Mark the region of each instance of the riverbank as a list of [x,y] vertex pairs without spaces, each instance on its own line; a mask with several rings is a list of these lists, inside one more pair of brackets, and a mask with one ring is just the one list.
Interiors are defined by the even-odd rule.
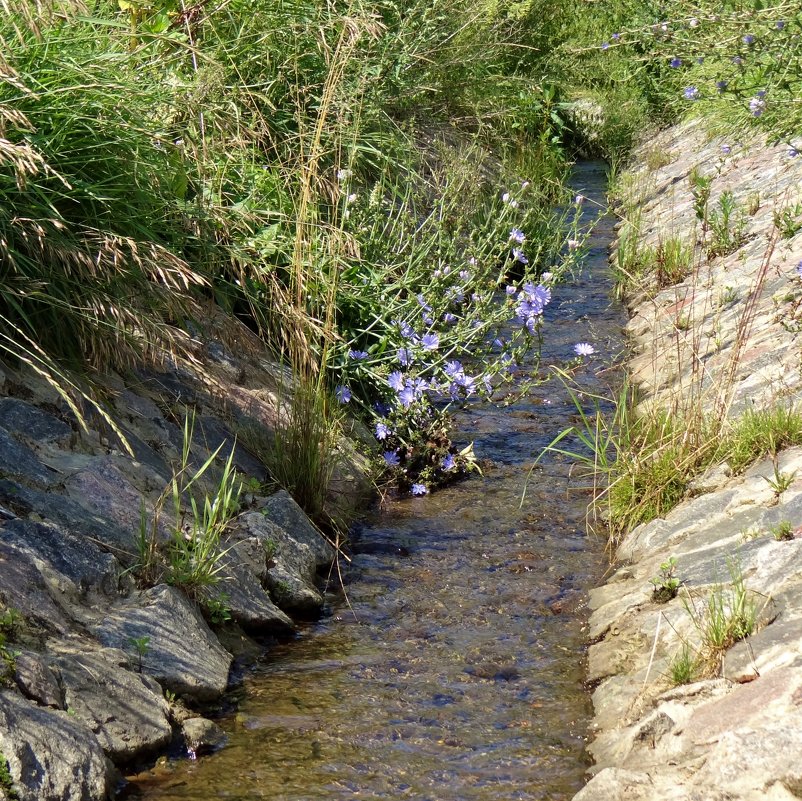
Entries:
[[[194,370],[144,371],[104,377],[104,390],[117,424],[135,456],[125,453],[122,440],[100,420],[85,431],[56,391],[32,372],[6,370],[1,374],[0,435],[5,459],[0,482],[0,580],[3,686],[0,702],[0,797],[22,801],[56,798],[107,799],[117,792],[120,769],[132,768],[170,748],[192,755],[221,745],[224,733],[202,714],[222,697],[242,660],[254,659],[276,640],[293,636],[297,620],[319,616],[336,550],[285,491],[262,495],[267,476],[263,464],[243,446],[246,431],[273,432],[289,389],[277,366],[253,343],[238,343],[237,354],[217,343],[208,344]],[[229,456],[243,486],[237,515],[218,550],[207,558],[195,549],[178,573],[176,543],[187,542],[197,516],[191,505],[217,499]],[[342,441],[330,508],[362,503],[370,495],[365,464],[347,441]],[[178,518],[171,497],[176,476],[185,483],[200,472],[197,482],[181,496]],[[207,570],[205,584],[192,570]],[[201,468],[215,452],[218,457],[201,473]],[[185,427],[189,408],[194,426]],[[170,555],[158,564],[156,553]]]
[[[767,454],[738,474],[730,464],[712,464],[686,486],[684,500],[672,510],[623,534],[616,553],[616,569],[606,584],[591,593],[589,673],[595,711],[592,780],[574,799],[797,799],[802,783],[798,756],[802,753],[799,669],[802,664],[801,550],[802,546],[802,449],[794,447]],[[793,424],[800,390],[800,325],[802,240],[799,207],[802,164],[783,146],[772,147],[756,139],[738,142],[707,137],[699,121],[665,130],[636,152],[632,167],[620,183],[630,227],[621,226],[614,267],[638,264],[621,249],[650,254],[638,291],[630,291],[631,374],[640,391],[640,414],[648,415],[659,409],[679,422],[693,410],[723,421],[757,420],[761,411],[775,410],[774,429]],[[685,276],[677,283],[665,279],[666,243],[687,253]],[[676,596],[662,604],[654,598],[656,587]]]

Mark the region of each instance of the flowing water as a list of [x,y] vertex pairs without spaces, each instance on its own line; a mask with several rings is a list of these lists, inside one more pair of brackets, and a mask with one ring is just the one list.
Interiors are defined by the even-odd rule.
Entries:
[[[458,441],[474,441],[477,454],[488,463],[484,474],[422,498],[391,501],[362,525],[345,582],[350,608],[340,595],[328,617],[303,629],[297,639],[274,648],[246,678],[237,711],[220,721],[229,734],[229,745],[215,755],[171,763],[134,779],[132,797],[154,801],[269,798],[275,801],[334,801],[357,798],[447,801],[531,799],[568,799],[581,788],[586,764],[583,750],[591,709],[583,682],[585,591],[599,582],[606,566],[604,542],[586,532],[587,480],[572,475],[569,463],[550,455],[532,475],[523,506],[519,505],[527,473],[539,451],[575,420],[575,409],[565,388],[552,380],[506,408],[474,405],[458,415]],[[622,346],[623,309],[611,304],[606,259],[612,220],[602,216],[596,227],[582,274],[576,281],[557,286],[545,314],[543,366],[570,362],[575,342],[591,341],[598,352],[575,372],[585,392],[604,392],[613,379],[608,367]],[[573,185],[589,198],[582,213],[592,219],[604,201],[604,165],[586,162],[575,170]]]

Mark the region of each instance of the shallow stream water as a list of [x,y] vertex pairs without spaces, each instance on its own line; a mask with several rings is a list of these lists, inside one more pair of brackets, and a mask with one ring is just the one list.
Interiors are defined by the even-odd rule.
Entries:
[[[457,442],[473,442],[486,472],[427,497],[389,502],[361,526],[353,559],[344,579],[350,608],[340,594],[328,617],[303,629],[295,640],[274,648],[247,678],[237,711],[219,721],[229,734],[229,745],[215,755],[175,763],[136,778],[130,797],[155,801],[268,798],[277,801],[334,801],[357,798],[449,801],[569,798],[583,786],[585,738],[592,710],[583,683],[585,592],[600,581],[607,564],[603,540],[586,533],[587,480],[572,473],[568,462],[550,454],[532,475],[522,508],[519,504],[527,474],[536,456],[558,432],[575,422],[575,408],[562,384],[551,380],[508,406],[471,406],[458,415]],[[571,363],[574,343],[591,341],[597,351],[574,374],[585,392],[603,394],[616,379],[610,367],[621,349],[625,312],[611,301],[606,256],[613,220],[600,217],[580,277],[556,287],[545,315],[542,367]],[[605,165],[590,162],[577,165],[572,186],[588,198],[582,210],[590,222],[604,204]]]

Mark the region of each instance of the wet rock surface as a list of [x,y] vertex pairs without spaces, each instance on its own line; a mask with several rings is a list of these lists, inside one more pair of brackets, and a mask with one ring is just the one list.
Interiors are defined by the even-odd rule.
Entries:
[[[197,422],[190,445],[190,465],[202,466],[219,447],[217,457],[196,487],[202,507],[203,493],[213,493],[237,435],[237,426],[270,427],[275,418],[278,371],[254,349],[235,357],[216,343],[196,370],[148,371],[105,377],[115,417],[135,455],[131,456],[115,432],[101,420],[85,431],[52,387],[33,374],[10,370],[0,373],[1,384],[0,397],[0,630],[6,639],[0,695],[0,759],[6,759],[14,793],[23,801],[99,801],[113,796],[119,777],[113,766],[141,765],[182,736],[195,754],[217,749],[225,742],[217,725],[198,715],[198,706],[217,702],[228,688],[233,657],[219,641],[248,641],[242,651],[251,661],[264,654],[269,639],[257,642],[244,635],[290,636],[297,626],[289,614],[319,614],[323,601],[316,574],[335,553],[286,492],[273,499],[250,489],[243,503],[264,506],[265,513],[241,508],[242,519],[256,513],[264,525],[253,535],[235,519],[220,541],[214,590],[234,626],[214,631],[202,614],[198,594],[165,584],[165,559],[148,572],[142,569],[148,542],[161,553],[186,520],[174,520],[164,498],[184,447],[180,420],[194,411]],[[262,463],[239,444],[234,449],[234,466],[254,485],[268,476]],[[283,582],[271,577],[270,549],[280,557]],[[283,591],[296,584],[294,595]]]
[[[619,566],[606,585],[591,592],[589,669],[595,713],[592,778],[575,800],[605,799],[738,801],[797,798],[801,787],[802,641],[802,448],[790,448],[760,460],[738,476],[726,465],[714,466],[692,483],[687,499],[663,517],[633,529],[623,538],[617,553]],[[634,205],[642,213],[640,247],[652,247],[679,235],[696,251],[697,269],[679,285],[646,291],[632,302],[629,330],[635,352],[630,371],[642,390],[643,408],[671,409],[693,394],[707,413],[722,411],[733,420],[750,410],[797,406],[802,380],[800,364],[802,286],[795,268],[802,258],[802,236],[779,238],[772,223],[774,213],[799,200],[802,165],[782,157],[783,149],[752,142],[732,149],[732,155],[722,156],[721,140],[709,139],[697,122],[665,131],[643,149],[628,179]],[[745,243],[731,254],[708,259],[694,211],[689,176],[693,168],[712,178],[711,209],[728,190],[744,213]],[[715,656],[704,633],[713,602],[731,616],[739,603],[734,587],[743,582],[742,600],[754,616],[754,632]],[[677,597],[662,605],[652,601],[652,579],[659,575],[660,565],[673,556],[681,585]],[[670,155],[670,163],[654,171],[642,166],[654,147]],[[687,654],[696,664],[678,687],[676,665]],[[778,491],[777,476],[787,477]]]

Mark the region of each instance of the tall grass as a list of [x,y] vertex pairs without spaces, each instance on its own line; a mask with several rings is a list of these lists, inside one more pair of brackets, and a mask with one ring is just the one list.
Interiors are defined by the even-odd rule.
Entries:
[[[313,459],[337,417],[324,413],[326,432],[301,419],[327,409],[342,366],[343,343],[371,342],[381,357],[392,313],[404,317],[431,271],[431,260],[458,259],[481,239],[482,210],[498,203],[499,181],[525,167],[533,184],[529,201],[533,260],[542,268],[560,248],[548,208],[561,191],[565,123],[557,84],[544,82],[537,65],[546,30],[534,34],[530,22],[542,1],[510,6],[479,0],[451,0],[314,3],[309,0],[233,0],[222,4],[122,3],[100,0],[90,10],[78,1],[49,7],[29,0],[14,0],[0,19],[0,162],[0,348],[10,360],[33,365],[71,400],[80,384],[70,371],[194,359],[212,306],[223,308],[231,326],[248,326],[293,370],[295,386],[304,387],[282,457],[300,466],[293,437],[306,437],[305,454]],[[396,287],[393,299],[381,298],[379,285],[359,293],[352,278],[372,261]],[[371,192],[385,218],[360,217],[349,196]],[[474,175],[457,166],[465,144],[483,157],[469,159]],[[379,392],[363,375],[362,398],[367,405]],[[452,165],[446,177],[433,174],[443,162]],[[321,495],[300,488],[302,498]],[[299,476],[282,481],[299,487]]]

